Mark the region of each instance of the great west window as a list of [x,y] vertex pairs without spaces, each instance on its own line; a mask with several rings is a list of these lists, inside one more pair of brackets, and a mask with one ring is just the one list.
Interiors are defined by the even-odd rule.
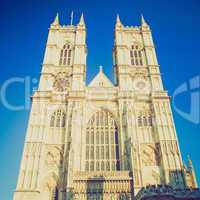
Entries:
[[111,171],[118,170],[120,169],[119,152],[119,151],[118,128],[114,119],[110,113],[104,110],[103,110],[96,112],[89,121],[87,125],[86,132],[86,156],[85,167],[86,171]]

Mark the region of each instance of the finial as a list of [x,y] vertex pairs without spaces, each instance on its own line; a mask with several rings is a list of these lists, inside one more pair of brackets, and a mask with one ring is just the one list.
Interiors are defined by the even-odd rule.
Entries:
[[116,26],[121,27],[123,26],[120,19],[119,14],[117,14],[116,22]]
[[117,18],[116,22],[119,23],[121,23],[120,19],[119,14],[117,14]]
[[70,25],[73,25],[73,20],[74,12],[72,10],[71,14],[70,19],[71,17],[70,21]]
[[99,71],[102,72],[103,70],[103,66],[100,65],[99,67]]
[[192,160],[191,160],[189,155],[187,155],[187,156],[189,167],[193,167],[193,165]]
[[78,25],[83,26],[85,26],[85,23],[83,13],[82,14]]
[[59,25],[59,14],[57,13],[53,23],[51,24],[54,25],[56,25],[54,26]]
[[148,25],[145,20],[143,14],[141,14],[141,25],[144,26],[148,26]]

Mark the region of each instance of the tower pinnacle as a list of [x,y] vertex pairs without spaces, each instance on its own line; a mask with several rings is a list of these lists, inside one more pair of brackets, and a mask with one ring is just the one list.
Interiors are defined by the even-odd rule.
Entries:
[[147,22],[145,20],[143,15],[141,13],[141,25],[144,26],[148,26]]
[[122,27],[123,25],[121,22],[119,15],[120,14],[117,14],[116,23],[117,24],[114,26],[118,27]]
[[82,14],[78,25],[83,26],[85,26],[85,23],[83,13]]
[[99,67],[99,71],[102,72],[103,70],[103,66],[100,65]]
[[55,18],[52,24],[52,25],[57,26],[55,25],[59,25],[59,14],[57,13]]

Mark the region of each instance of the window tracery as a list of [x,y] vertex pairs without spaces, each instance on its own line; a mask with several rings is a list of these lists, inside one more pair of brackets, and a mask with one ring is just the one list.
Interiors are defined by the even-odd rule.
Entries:
[[86,131],[86,156],[85,167],[86,171],[110,171],[119,170],[120,168],[119,155],[119,151],[118,130],[116,124],[113,118],[109,112],[102,110],[95,113],[88,123]]
[[72,57],[72,48],[70,44],[65,44],[62,49],[60,53],[60,56],[59,65],[69,65],[67,66],[71,65]]
[[63,127],[61,128],[65,127],[66,115],[62,110],[59,110],[55,111],[51,117],[50,122],[50,127]]
[[135,44],[131,46],[130,54],[131,64],[133,66],[141,66],[143,65],[143,61],[142,50],[140,46],[136,44]]
[[149,113],[150,114],[146,114],[140,113],[137,118],[137,123],[139,127],[142,127],[145,126],[143,127],[150,126],[150,127],[153,126],[153,118],[151,114]]

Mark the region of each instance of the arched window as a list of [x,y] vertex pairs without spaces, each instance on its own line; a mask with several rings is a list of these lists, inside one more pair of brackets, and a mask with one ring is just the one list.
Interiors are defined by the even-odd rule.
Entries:
[[90,120],[89,120],[86,131],[86,156],[85,167],[86,171],[109,171],[120,170],[119,152],[118,129],[114,120],[112,116],[109,112],[102,110],[97,112],[96,112]]
[[72,57],[72,48],[70,44],[65,44],[63,47],[63,48],[60,53],[60,58],[59,65],[71,65]]
[[142,66],[143,64],[142,54],[142,50],[140,49],[138,45],[132,45],[131,48],[130,52],[131,64],[133,66]]
[[66,116],[64,112],[60,110],[56,110],[58,111],[54,112],[52,116],[51,115],[50,123],[50,127],[65,127]]
[[152,116],[149,114],[150,115],[140,114],[137,119],[137,122],[139,127],[146,126],[153,126],[153,123]]

